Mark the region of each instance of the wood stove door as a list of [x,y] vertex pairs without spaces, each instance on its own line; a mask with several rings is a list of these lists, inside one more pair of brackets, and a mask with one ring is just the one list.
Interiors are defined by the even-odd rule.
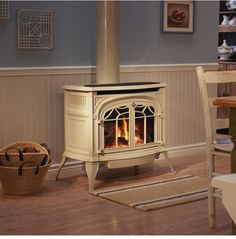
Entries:
[[162,144],[162,113],[160,104],[156,104],[150,101],[140,100],[133,100],[128,102],[110,107],[105,110],[101,117],[99,128],[100,141],[99,144],[99,152],[102,153],[120,152],[124,151],[140,149],[150,147],[154,147],[158,146]]

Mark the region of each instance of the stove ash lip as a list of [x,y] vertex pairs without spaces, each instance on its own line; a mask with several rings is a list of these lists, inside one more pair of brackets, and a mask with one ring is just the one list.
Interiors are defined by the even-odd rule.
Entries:
[[116,87],[127,86],[139,86],[146,85],[161,84],[160,82],[129,82],[125,83],[113,83],[105,84],[107,83],[101,84],[97,83],[91,84],[87,84],[83,86],[85,87],[114,87],[118,86]]

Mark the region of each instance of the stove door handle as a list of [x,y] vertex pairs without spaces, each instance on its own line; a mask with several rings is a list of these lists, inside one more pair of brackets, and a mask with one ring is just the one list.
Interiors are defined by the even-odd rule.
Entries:
[[102,155],[103,156],[105,154],[104,149],[100,149],[98,152],[98,154]]

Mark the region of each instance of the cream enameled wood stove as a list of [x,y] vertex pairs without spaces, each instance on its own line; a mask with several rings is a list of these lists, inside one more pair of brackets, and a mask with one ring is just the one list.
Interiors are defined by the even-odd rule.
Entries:
[[[164,109],[164,91],[167,84],[151,82],[147,83],[124,84],[100,85],[74,86],[64,86],[64,101],[65,139],[65,150],[62,161],[61,168],[68,158],[85,161],[86,170],[89,182],[89,192],[94,189],[95,178],[100,164],[111,168],[135,166],[148,163],[159,157],[159,153],[166,152],[165,145],[164,124],[165,120]],[[168,159],[169,165],[173,173],[173,169]],[[168,160],[167,154],[165,155]]]
[[119,83],[119,1],[114,1],[106,0],[104,1],[97,1],[97,8],[96,61],[96,80],[97,84],[84,86],[64,86],[65,150],[57,176],[57,180],[61,169],[68,158],[84,161],[89,182],[89,191],[94,190],[95,178],[100,165],[105,165],[110,168],[120,167],[137,166],[152,161],[156,158],[163,152],[165,157],[168,161],[170,167],[173,172],[165,147],[164,132],[164,91],[167,84],[149,82],[139,83]]

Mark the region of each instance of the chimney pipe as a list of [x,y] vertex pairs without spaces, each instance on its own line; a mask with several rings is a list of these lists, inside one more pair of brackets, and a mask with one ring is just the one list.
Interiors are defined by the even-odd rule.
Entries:
[[119,21],[119,1],[114,1],[106,0],[104,1],[97,1],[96,24],[96,81],[98,84],[109,83],[118,83],[119,81]]

